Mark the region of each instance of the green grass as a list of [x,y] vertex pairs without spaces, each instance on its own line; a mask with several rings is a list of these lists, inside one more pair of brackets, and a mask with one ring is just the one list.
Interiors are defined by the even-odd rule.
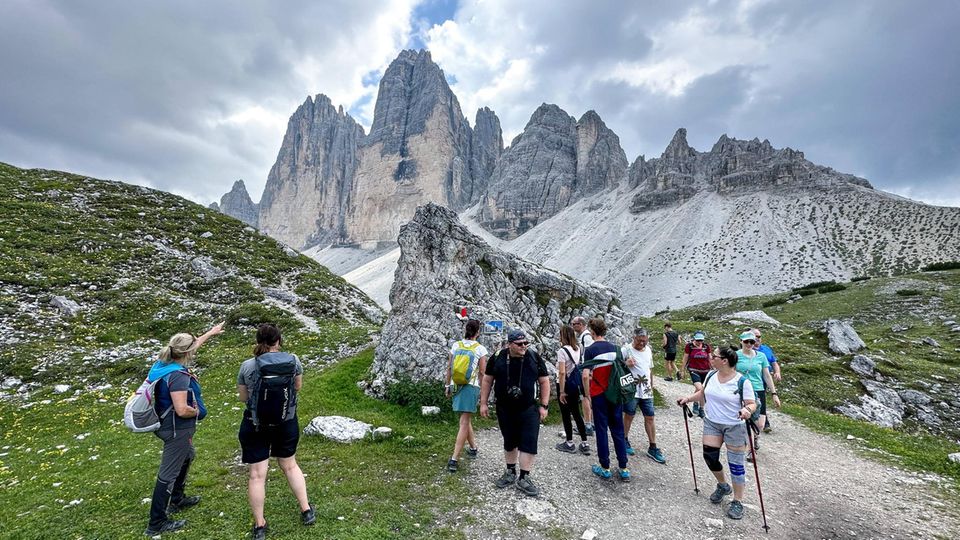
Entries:
[[[443,471],[456,430],[456,420],[448,408],[438,417],[422,417],[416,408],[388,404],[363,395],[355,384],[371,365],[372,350],[319,373],[308,369],[298,411],[303,426],[315,415],[346,415],[378,426],[385,425],[395,429],[392,439],[347,445],[303,436],[296,456],[307,477],[308,492],[318,511],[319,520],[311,530],[300,527],[298,509],[281,473],[273,466],[269,476],[266,512],[273,536],[285,538],[461,538],[460,531],[436,525],[438,519],[471,501],[462,483]],[[0,470],[0,503],[7,517],[0,538],[50,538],[100,538],[139,538],[147,520],[148,506],[140,501],[151,494],[162,445],[153,434],[131,434],[119,423],[126,391],[114,388],[99,392],[82,394],[75,402],[65,402],[58,396],[49,396],[54,402],[23,410],[9,403],[0,404],[2,463]],[[239,538],[248,532],[251,521],[246,500],[246,468],[239,464],[236,436],[241,414],[235,398],[235,372],[244,355],[236,340],[229,336],[225,343],[200,353],[209,359],[233,352],[229,360],[218,360],[200,376],[211,415],[201,423],[195,438],[197,457],[187,489],[204,497],[201,505],[182,514],[189,522],[185,538]]]

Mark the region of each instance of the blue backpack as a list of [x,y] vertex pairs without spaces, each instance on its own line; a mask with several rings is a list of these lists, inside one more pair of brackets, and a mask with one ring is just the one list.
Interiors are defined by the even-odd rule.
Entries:
[[563,350],[570,359],[574,366],[573,370],[569,373],[566,376],[564,389],[567,394],[580,394],[582,387],[582,373],[580,364],[575,361],[567,348],[563,348]]

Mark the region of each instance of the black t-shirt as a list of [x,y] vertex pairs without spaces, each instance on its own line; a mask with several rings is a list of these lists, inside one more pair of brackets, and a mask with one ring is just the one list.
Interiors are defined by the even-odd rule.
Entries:
[[677,353],[677,348],[679,336],[676,331],[671,330],[664,333],[666,340],[666,345],[664,348],[665,352],[670,353]]
[[[536,352],[528,350],[523,358],[509,357],[509,349],[504,349],[494,357],[492,361],[487,364],[486,375],[494,376],[494,392],[499,407],[506,407],[523,409],[534,404],[536,397],[536,388],[539,383],[539,377],[547,377],[548,373],[545,362]],[[511,386],[520,386],[522,394],[520,400],[515,400],[507,395],[507,389]]]

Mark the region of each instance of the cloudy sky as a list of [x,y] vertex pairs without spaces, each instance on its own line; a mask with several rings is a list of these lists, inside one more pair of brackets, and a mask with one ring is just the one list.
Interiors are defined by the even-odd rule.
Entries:
[[960,205],[960,1],[668,1],[436,0],[240,1],[132,1],[3,0],[0,7],[0,161],[26,167],[52,168],[154,186],[209,204],[242,177],[256,201],[278,151],[289,116],[308,95],[324,93],[369,127],[379,76],[402,48],[427,48],[446,73],[469,120],[479,106],[491,106],[501,119],[507,142],[520,131],[540,102],[556,103],[576,117],[593,108],[620,137],[628,158],[659,156],[677,127],[687,127],[690,145],[705,151],[724,133],[739,138],[768,138],[773,144],[802,150],[815,162],[867,178],[878,188],[935,204]]

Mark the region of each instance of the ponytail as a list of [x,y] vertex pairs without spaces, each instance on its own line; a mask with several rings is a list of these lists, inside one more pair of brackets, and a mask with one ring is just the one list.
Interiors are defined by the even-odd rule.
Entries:
[[196,343],[197,339],[192,335],[188,333],[179,333],[170,338],[167,346],[162,349],[159,355],[159,359],[164,363],[169,363],[173,361],[191,360],[196,352]]
[[282,343],[282,337],[279,329],[276,325],[269,323],[265,323],[258,326],[256,337],[256,345],[254,349],[254,356],[256,357],[266,353],[274,346]]

